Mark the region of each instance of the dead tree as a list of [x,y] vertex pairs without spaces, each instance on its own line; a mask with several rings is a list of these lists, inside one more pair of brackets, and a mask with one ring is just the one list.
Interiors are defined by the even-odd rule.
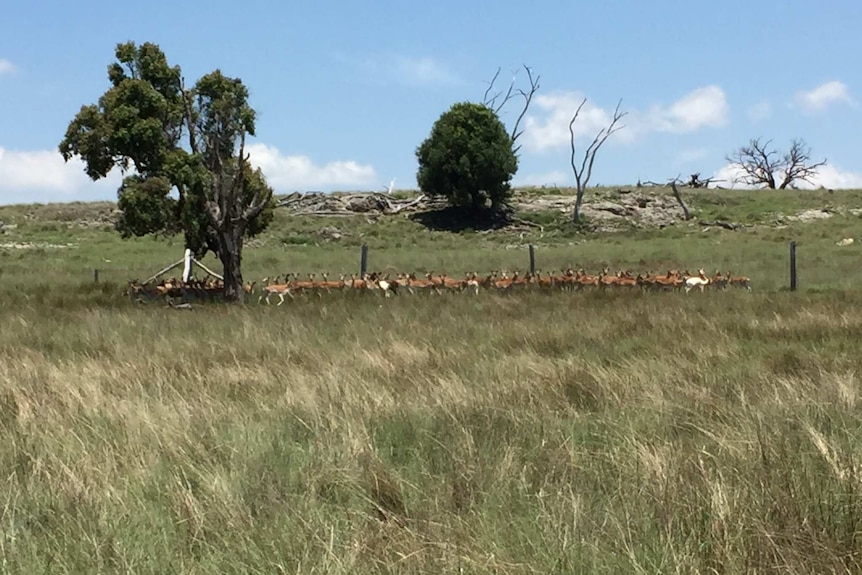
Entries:
[[677,185],[679,179],[679,175],[675,178],[669,181],[675,198],[679,204],[683,211],[685,221],[689,221],[692,217],[689,209],[682,197]]
[[620,112],[621,100],[617,103],[612,120],[608,126],[600,130],[586,150],[579,169],[576,163],[576,154],[574,124],[587,100],[585,97],[576,110],[569,124],[571,151],[571,157],[570,161],[576,182],[577,188],[576,200],[573,212],[573,221],[577,224],[580,220],[580,214],[584,193],[591,177],[596,154],[607,139],[614,133],[624,127],[618,123],[628,112]]
[[[530,88],[526,90],[520,88],[516,89],[514,76],[505,94],[498,92],[491,96],[490,94],[499,75],[501,70],[499,67],[484,94],[483,99],[483,103],[497,114],[501,111],[504,106],[512,99],[516,97],[522,98],[524,102],[523,107],[515,122],[510,135],[513,148],[513,152],[517,154],[520,149],[521,145],[515,146],[517,140],[524,131],[519,129],[520,125],[528,110],[533,97],[540,87],[539,82],[540,76],[533,77],[532,70],[527,65],[523,65],[528,77]],[[502,99],[498,105],[497,101],[502,95]]]
[[749,146],[744,146],[725,159],[743,173],[733,181],[751,185],[762,185],[769,189],[785,189],[792,186],[797,181],[805,181],[811,183],[811,179],[816,175],[818,168],[826,165],[826,159],[816,163],[811,163],[811,156],[810,149],[802,139],[792,139],[790,151],[782,155],[776,150],[770,148],[771,140],[761,143],[759,138],[750,141]]
[[690,178],[686,185],[691,188],[708,188],[710,183],[722,181],[717,179],[711,178],[701,179],[699,172],[690,175]]

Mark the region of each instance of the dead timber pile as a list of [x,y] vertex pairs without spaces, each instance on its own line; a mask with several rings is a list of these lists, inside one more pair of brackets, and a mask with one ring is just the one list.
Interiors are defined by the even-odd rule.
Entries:
[[399,199],[383,193],[334,193],[312,192],[303,193],[295,192],[278,200],[276,207],[286,209],[293,215],[322,216],[340,217],[359,215],[391,215],[439,208],[445,206],[445,200],[437,200],[429,198],[423,194],[411,199]]

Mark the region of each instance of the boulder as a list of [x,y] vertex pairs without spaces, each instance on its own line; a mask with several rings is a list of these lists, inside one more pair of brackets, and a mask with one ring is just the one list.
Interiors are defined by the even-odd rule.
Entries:
[[590,204],[590,208],[595,211],[601,211],[610,213],[620,217],[626,217],[634,214],[632,209],[619,204],[607,201],[601,201]]

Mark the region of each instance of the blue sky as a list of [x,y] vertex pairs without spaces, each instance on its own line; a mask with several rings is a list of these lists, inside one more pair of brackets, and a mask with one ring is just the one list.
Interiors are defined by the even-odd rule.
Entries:
[[[120,176],[116,171],[105,181],[90,182],[77,162],[64,163],[56,148],[79,106],[95,102],[108,86],[106,70],[118,41],[158,42],[172,64],[180,64],[189,83],[215,68],[245,81],[259,115],[257,137],[251,142],[252,160],[263,168],[277,193],[316,190],[384,190],[394,177],[396,188],[415,188],[415,151],[441,113],[456,101],[479,101],[498,66],[502,68],[498,84],[503,89],[524,63],[540,76],[540,88],[525,122],[517,184],[571,185],[568,121],[583,96],[589,99],[577,125],[579,154],[605,122],[621,97],[625,128],[608,140],[596,159],[592,184],[629,185],[640,179],[661,181],[679,174],[729,175],[724,156],[754,137],[770,139],[783,150],[795,136],[806,140],[816,158],[830,161],[816,181],[830,187],[862,187],[862,124],[859,26],[862,22],[862,3],[845,0],[816,3],[798,0],[697,2],[683,1],[476,1],[278,2],[217,0],[205,3],[154,1],[130,6],[99,0],[69,2],[32,0],[5,5],[0,23],[0,203],[115,199]],[[510,126],[519,111],[515,101],[500,116]],[[527,86],[523,69],[516,76],[517,86]]]

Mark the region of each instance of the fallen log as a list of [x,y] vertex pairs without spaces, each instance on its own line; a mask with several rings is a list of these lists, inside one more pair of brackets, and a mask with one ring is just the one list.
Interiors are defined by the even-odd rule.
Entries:
[[728,222],[720,220],[708,221],[702,220],[698,223],[703,226],[717,226],[731,231],[735,231],[744,227],[743,224]]

